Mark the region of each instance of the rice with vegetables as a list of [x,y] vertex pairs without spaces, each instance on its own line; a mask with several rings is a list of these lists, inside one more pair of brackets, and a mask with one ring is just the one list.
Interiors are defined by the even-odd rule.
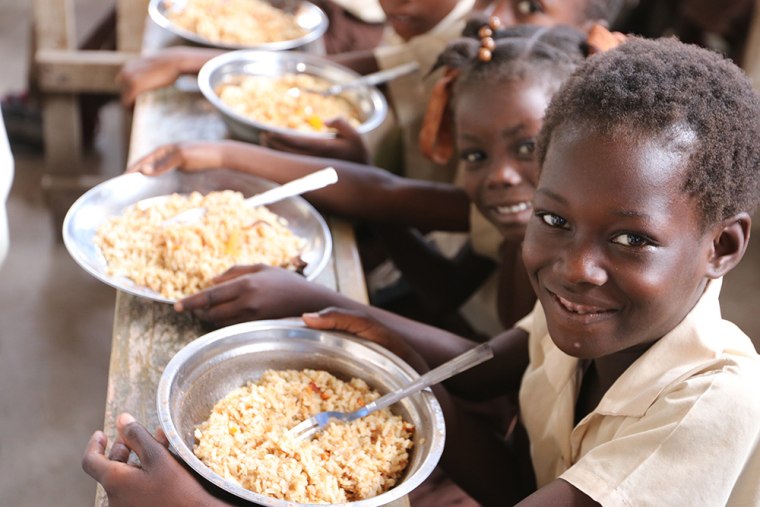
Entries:
[[277,8],[262,0],[188,0],[176,4],[170,1],[166,2],[167,6],[166,15],[170,20],[186,30],[193,32],[210,41],[244,46],[297,39],[305,35],[306,31],[298,25],[293,15]]
[[214,406],[210,418],[196,428],[194,453],[211,469],[221,476],[257,493],[285,500],[303,503],[335,503],[358,500],[378,495],[396,485],[408,463],[414,427],[387,409],[380,410],[350,423],[333,422],[311,440],[296,442],[286,431],[315,413],[327,410],[352,411],[379,397],[363,380],[354,378],[346,383],[323,370],[267,370],[259,380],[231,392]]
[[[263,264],[301,270],[306,265],[299,257],[307,241],[296,235],[288,228],[287,221],[264,207],[252,208],[245,206],[243,194],[228,190],[209,193],[205,196],[197,192],[187,195],[173,194],[154,202],[136,204],[127,208],[123,214],[108,219],[97,231],[94,240],[105,258],[109,275],[127,277],[137,284],[150,288],[168,299],[178,299],[210,286],[213,278],[235,265]],[[207,211],[203,219],[186,224],[178,223],[165,225],[164,221],[189,208],[204,207]]]
[[239,114],[256,121],[274,126],[308,132],[327,132],[331,130],[325,125],[325,121],[341,116],[356,128],[361,124],[358,111],[349,101],[339,95],[325,96],[307,90],[323,90],[333,84],[324,79],[306,74],[286,74],[278,77],[245,75],[232,76],[216,87],[215,91],[222,102]]

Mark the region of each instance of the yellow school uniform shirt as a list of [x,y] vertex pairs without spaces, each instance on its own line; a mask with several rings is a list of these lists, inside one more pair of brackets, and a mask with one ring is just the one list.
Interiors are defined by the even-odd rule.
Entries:
[[[474,4],[474,0],[460,0],[447,16],[429,31],[405,41],[394,31],[390,24],[387,25],[380,46],[375,49],[374,54],[380,69],[386,69],[414,61],[420,63],[420,69],[412,74],[396,79],[388,83],[388,93],[402,144],[404,172],[404,176],[417,179],[450,183],[454,180],[457,162],[453,160],[445,167],[436,164],[422,155],[418,145],[418,140],[422,122],[433,87],[441,72],[428,76],[429,72],[439,55],[450,41],[460,37]],[[381,153],[379,162],[382,166],[382,159],[387,156]],[[378,144],[388,150],[387,144],[380,142]]]
[[760,359],[749,338],[733,324],[722,319],[718,299],[722,280],[710,281],[702,298],[682,322],[631,365],[606,393],[596,409],[574,427],[573,414],[580,377],[578,360],[563,353],[551,341],[540,305],[517,325],[530,332],[530,364],[524,376],[520,394],[521,415],[530,439],[533,463],[539,488],[559,477],[572,484],[604,506],[760,506]]

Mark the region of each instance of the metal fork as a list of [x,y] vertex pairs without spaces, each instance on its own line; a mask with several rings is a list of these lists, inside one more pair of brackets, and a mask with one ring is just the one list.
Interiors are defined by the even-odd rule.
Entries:
[[375,400],[352,412],[328,411],[321,412],[305,420],[287,431],[298,441],[307,439],[325,428],[331,419],[335,419],[345,422],[350,422],[376,411],[385,408],[402,399],[418,392],[425,388],[443,381],[455,375],[479,364],[493,357],[493,351],[488,343],[483,343],[454,358],[419,377],[414,381],[399,390],[391,392]]

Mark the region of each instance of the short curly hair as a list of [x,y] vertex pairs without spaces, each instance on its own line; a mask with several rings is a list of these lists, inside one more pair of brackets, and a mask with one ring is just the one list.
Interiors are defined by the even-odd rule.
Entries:
[[689,162],[683,186],[684,192],[696,198],[701,208],[705,227],[744,211],[751,213],[757,208],[760,192],[760,99],[743,71],[719,54],[672,39],[649,40],[640,38],[632,38],[613,50],[589,58],[566,82],[550,103],[538,142],[539,163],[543,164],[553,133],[566,124],[578,125],[604,135],[665,136],[685,127],[695,138],[689,149]]

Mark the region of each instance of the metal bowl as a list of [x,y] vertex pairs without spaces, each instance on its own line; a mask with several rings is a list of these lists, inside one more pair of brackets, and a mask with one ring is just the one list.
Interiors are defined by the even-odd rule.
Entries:
[[[271,498],[245,489],[213,472],[193,454],[194,428],[208,418],[214,404],[234,389],[256,379],[267,369],[323,369],[343,379],[355,377],[363,379],[373,388],[383,393],[399,388],[418,377],[417,373],[398,357],[376,344],[341,333],[313,330],[294,320],[272,320],[243,323],[218,330],[198,338],[180,350],[166,366],[159,383],[157,395],[157,406],[159,421],[174,451],[198,474],[229,493],[263,506],[280,507],[295,507],[303,504]],[[355,507],[372,507],[387,504],[404,496],[418,486],[433,470],[442,454],[445,438],[445,427],[442,410],[431,390],[427,389],[395,404],[391,409],[416,426],[414,444],[407,470],[395,487],[375,497],[343,504]]]
[[[240,191],[247,197],[276,186],[273,182],[248,174],[226,169],[197,172],[171,171],[158,176],[146,176],[139,173],[124,174],[98,184],[75,201],[66,214],[63,224],[63,241],[72,258],[86,271],[101,281],[123,291],[160,302],[171,303],[175,302],[150,289],[136,284],[126,277],[115,277],[108,274],[106,261],[100,250],[94,243],[94,236],[98,229],[109,217],[120,215],[129,206],[146,198],[177,193],[187,194],[193,191],[204,193],[227,189]],[[332,238],[328,227],[321,215],[303,198],[297,196],[268,205],[269,209],[286,219],[291,230],[298,235],[306,239],[307,243],[301,257],[307,264],[304,274],[310,280],[316,278],[328,264],[332,251]]]
[[[198,86],[205,97],[221,114],[234,137],[258,144],[260,132],[275,132],[299,137],[328,139],[336,137],[334,133],[326,132],[308,132],[280,127],[256,121],[235,111],[221,100],[216,91],[218,85],[239,75],[269,76],[273,77],[300,73],[312,75],[326,80],[332,83],[345,83],[361,76],[348,68],[317,56],[299,52],[283,52],[252,50],[241,50],[223,54],[208,61],[201,69],[198,75]],[[384,120],[388,113],[388,104],[383,94],[375,87],[364,86],[345,92],[341,95],[354,105],[359,113],[361,122],[357,129],[360,134],[365,134],[377,128]]]
[[[148,7],[149,16],[156,24],[177,36],[189,42],[205,46],[231,50],[249,48],[264,49],[278,51],[298,49],[305,51],[313,50],[317,51],[317,45],[321,43],[321,39],[329,25],[329,21],[325,13],[318,7],[309,1],[299,0],[268,0],[271,4],[295,16],[296,23],[307,33],[299,38],[255,45],[243,45],[209,40],[196,33],[177,26],[167,15],[167,0],[151,0]],[[187,0],[172,0],[173,4],[181,7],[187,4]]]

